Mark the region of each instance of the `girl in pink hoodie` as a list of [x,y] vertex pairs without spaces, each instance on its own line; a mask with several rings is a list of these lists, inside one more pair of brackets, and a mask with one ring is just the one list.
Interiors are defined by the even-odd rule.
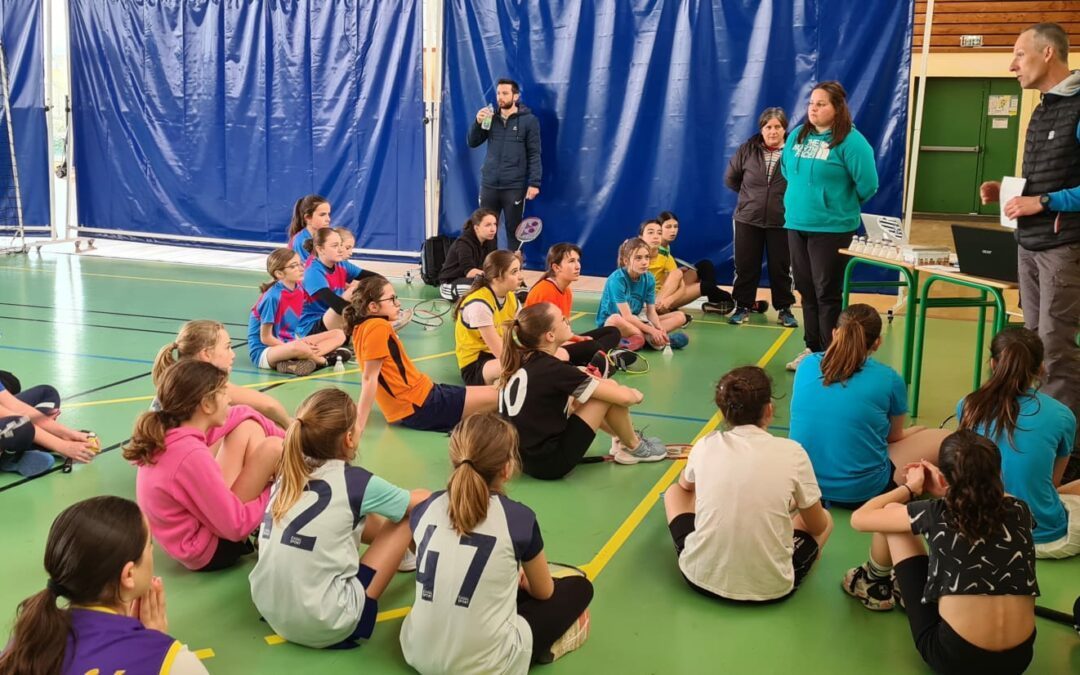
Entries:
[[[227,373],[208,362],[184,359],[167,369],[157,386],[160,410],[143,413],[137,420],[130,443],[124,448],[124,457],[137,466],[136,497],[149,522],[153,536],[169,555],[191,570],[208,571],[226,568],[253,549],[247,537],[258,527],[269,498],[269,484],[277,470],[283,433],[273,422],[247,406],[231,406],[227,391]],[[266,435],[234,478],[227,481],[210,448],[247,420],[259,425]]]

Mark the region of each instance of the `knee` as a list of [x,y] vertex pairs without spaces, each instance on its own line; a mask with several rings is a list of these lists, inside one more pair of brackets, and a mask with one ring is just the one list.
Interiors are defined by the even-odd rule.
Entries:
[[11,453],[20,453],[31,448],[33,443],[35,432],[34,427],[28,417],[22,416],[8,416],[0,419],[0,451]]

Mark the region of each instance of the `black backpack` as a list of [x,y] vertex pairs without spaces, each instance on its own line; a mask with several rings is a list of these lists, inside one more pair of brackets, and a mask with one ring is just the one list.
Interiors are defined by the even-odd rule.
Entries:
[[436,235],[425,240],[421,252],[421,278],[426,285],[439,286],[438,277],[445,260],[448,251],[453,241],[451,237],[444,235]]

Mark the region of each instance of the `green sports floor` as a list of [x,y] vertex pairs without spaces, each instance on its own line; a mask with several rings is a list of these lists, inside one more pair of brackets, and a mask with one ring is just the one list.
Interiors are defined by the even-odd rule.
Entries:
[[[543,483],[523,476],[510,485],[510,496],[533,507],[542,527],[549,559],[583,566],[595,581],[591,636],[581,650],[542,670],[548,673],[670,673],[677,672],[881,674],[927,672],[914,648],[902,612],[870,613],[839,589],[843,570],[865,560],[868,537],[851,531],[847,512],[836,511],[836,529],[815,570],[793,598],[776,606],[748,607],[716,603],[689,591],[679,574],[659,498],[681,466],[666,462],[628,467],[607,463],[582,466],[561,482]],[[0,367],[15,372],[26,386],[50,382],[64,395],[64,424],[96,431],[107,450],[91,464],[20,483],[10,474],[0,475],[0,626],[0,640],[6,640],[18,601],[44,587],[42,555],[49,524],[64,507],[100,493],[134,497],[134,471],[116,451],[151,398],[150,365],[155,354],[187,319],[208,318],[224,322],[238,345],[246,338],[247,317],[263,275],[244,271],[46,253],[0,259]],[[221,573],[195,576],[158,551],[155,564],[166,585],[171,633],[195,650],[212,673],[292,673],[308,667],[317,673],[409,673],[398,644],[400,622],[413,600],[412,575],[400,574],[381,600],[380,622],[371,642],[353,651],[317,651],[276,641],[250,601],[247,576],[254,561]],[[716,425],[711,392],[717,377],[734,366],[757,363],[768,369],[780,395],[774,432],[786,436],[791,376],[783,366],[801,350],[801,330],[785,330],[757,315],[750,325],[738,327],[701,319],[697,312],[689,348],[670,357],[650,354],[650,374],[618,377],[646,393],[645,401],[633,411],[637,422],[668,442],[688,442]],[[390,427],[374,412],[358,458],[368,469],[404,487],[441,488],[448,473],[445,436]],[[941,424],[970,386],[974,322],[935,320],[929,328],[921,424]],[[268,389],[290,409],[319,387],[337,386],[357,395],[360,377],[353,369],[296,380],[255,370],[239,346],[233,382]],[[430,332],[412,324],[401,332],[410,354],[436,381],[457,382],[451,325]],[[1033,673],[1080,672],[1080,640],[1071,629],[1039,619]],[[1037,563],[1043,605],[1068,610],[1080,590],[1080,559]],[[898,366],[904,318],[889,325],[880,359]],[[596,296],[579,293],[578,329],[590,327]],[[431,287],[397,285],[405,306],[435,294]],[[606,452],[607,441],[599,437],[592,452]]]

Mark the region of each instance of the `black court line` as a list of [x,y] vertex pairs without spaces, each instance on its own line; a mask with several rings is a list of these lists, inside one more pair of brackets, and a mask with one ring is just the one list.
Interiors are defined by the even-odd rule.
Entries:
[[[49,309],[79,313],[89,313],[128,317],[165,320],[171,320],[185,322],[193,320],[188,318],[131,313],[116,312],[110,311],[72,308],[49,305],[39,305],[20,303],[0,302],[0,306],[8,306],[41,309]],[[225,325],[246,328],[248,324],[244,323],[220,322]]]
[[152,371],[150,371],[119,380],[87,390],[63,397],[64,402],[86,395],[97,392],[122,384],[143,378],[151,375]]

